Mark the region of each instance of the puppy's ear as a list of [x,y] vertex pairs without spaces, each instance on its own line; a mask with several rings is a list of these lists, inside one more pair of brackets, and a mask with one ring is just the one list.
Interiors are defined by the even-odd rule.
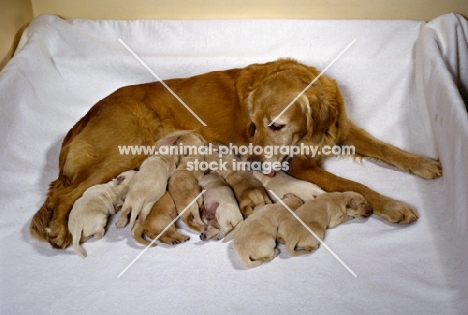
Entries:
[[355,200],[353,199],[355,198],[351,198],[347,201],[346,208],[349,209],[357,209],[357,205]]
[[126,178],[125,175],[119,175],[116,179],[116,184],[117,186],[121,184],[125,179]]

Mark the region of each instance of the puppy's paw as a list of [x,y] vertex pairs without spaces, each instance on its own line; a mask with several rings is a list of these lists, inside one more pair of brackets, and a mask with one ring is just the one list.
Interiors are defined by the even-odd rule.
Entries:
[[121,229],[122,228],[126,226],[128,222],[128,216],[123,214],[122,213],[118,220],[116,224],[117,228]]
[[204,230],[203,231],[200,235],[200,239],[204,241],[214,238],[219,234],[219,229],[217,229],[212,226],[205,226]]
[[442,176],[442,167],[440,161],[429,158],[423,157],[418,157],[417,162],[409,167],[409,172],[413,174],[417,175],[425,179],[434,179]]
[[72,240],[72,236],[69,231],[67,226],[67,222],[63,222],[58,220],[54,220],[50,222],[48,229],[47,227],[46,231],[48,235],[48,240],[52,247],[60,249],[64,249],[71,244]]
[[384,218],[390,222],[402,224],[408,224],[413,222],[418,219],[418,215],[416,211],[413,207],[406,203],[402,201],[390,199],[388,199],[377,208],[374,208],[374,213]]

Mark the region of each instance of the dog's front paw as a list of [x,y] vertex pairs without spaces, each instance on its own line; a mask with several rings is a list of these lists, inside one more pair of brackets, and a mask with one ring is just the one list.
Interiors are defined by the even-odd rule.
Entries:
[[67,222],[63,222],[58,220],[54,220],[50,222],[48,229],[46,227],[46,231],[48,235],[48,242],[55,248],[61,249],[65,249],[67,246],[71,244],[72,240],[72,236],[69,231],[67,226]]
[[442,176],[442,167],[440,161],[429,158],[423,157],[418,157],[417,162],[410,166],[409,172],[419,176],[425,179],[434,179]]
[[379,207],[374,208],[374,213],[384,218],[390,222],[402,224],[408,224],[413,222],[418,219],[418,215],[415,209],[411,206],[405,202],[391,199],[387,199],[386,201],[382,203]]

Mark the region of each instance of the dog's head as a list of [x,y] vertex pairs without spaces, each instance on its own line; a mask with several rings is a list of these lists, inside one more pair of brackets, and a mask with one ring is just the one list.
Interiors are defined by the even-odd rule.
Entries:
[[346,215],[357,218],[365,218],[369,217],[372,213],[372,207],[361,194],[354,192],[349,191],[343,193],[344,199],[344,205],[343,211]]
[[[252,76],[251,83],[245,96],[248,115],[250,120],[247,131],[249,140],[254,146],[271,147],[293,146],[302,143],[308,145],[332,145],[336,143],[336,135],[339,119],[343,111],[343,100],[335,82],[323,76],[317,79],[319,73],[316,69],[302,65],[292,60],[280,60],[271,64],[268,70]],[[268,157],[263,154],[259,156],[250,156],[249,160],[267,161],[271,162],[282,161],[288,157],[284,152],[278,150]],[[314,84],[308,85],[315,80]]]

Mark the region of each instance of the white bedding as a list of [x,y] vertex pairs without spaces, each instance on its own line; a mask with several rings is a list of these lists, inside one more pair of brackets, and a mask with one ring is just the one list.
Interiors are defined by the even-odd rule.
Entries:
[[[294,20],[123,21],[62,20],[55,16],[40,16],[33,21],[25,32],[14,57],[0,73],[0,158],[0,192],[2,215],[0,222],[0,314],[232,314],[466,314],[468,307],[468,168],[468,117],[463,99],[468,99],[468,22],[458,15],[447,14],[429,23],[414,21],[304,21]],[[149,249],[118,279],[119,274],[145,248],[136,244],[128,229],[117,230],[114,217],[103,240],[85,242],[88,258],[82,259],[72,249],[56,250],[31,238],[28,230],[30,219],[42,204],[49,182],[56,179],[59,148],[64,135],[92,105],[121,86],[152,81],[154,77],[119,43],[118,37],[131,47],[161,79],[189,76],[204,72],[245,66],[251,63],[270,61],[280,57],[292,57],[323,70],[354,38],[355,43],[326,73],[338,81],[345,97],[348,115],[359,125],[378,138],[415,153],[440,158],[444,169],[443,178],[429,181],[404,173],[392,167],[366,160],[360,165],[345,158],[326,161],[325,168],[337,174],[363,183],[384,194],[410,203],[419,210],[420,220],[406,227],[390,224],[374,216],[365,221],[352,221],[328,231],[325,242],[358,276],[354,278],[323,246],[307,257],[289,258],[285,250],[273,261],[252,270],[245,270],[234,255],[232,243],[203,242],[182,226],[192,241],[174,247],[162,245]]]

